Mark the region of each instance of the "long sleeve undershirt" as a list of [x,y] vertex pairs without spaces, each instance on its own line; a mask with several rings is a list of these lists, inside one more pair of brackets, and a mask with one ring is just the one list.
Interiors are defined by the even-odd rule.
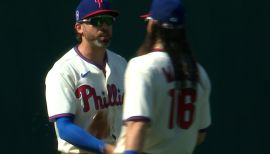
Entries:
[[102,141],[98,139],[80,127],[73,123],[73,118],[71,117],[61,117],[56,119],[56,123],[58,130],[60,138],[68,142],[73,145],[85,150],[95,152],[101,154],[103,153],[104,145],[105,147],[105,142]]

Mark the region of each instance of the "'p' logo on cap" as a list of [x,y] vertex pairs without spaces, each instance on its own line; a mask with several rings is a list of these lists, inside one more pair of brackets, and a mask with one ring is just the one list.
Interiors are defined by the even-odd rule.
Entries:
[[103,0],[95,0],[96,4],[97,2],[99,6],[100,9],[101,7],[102,2],[103,4]]

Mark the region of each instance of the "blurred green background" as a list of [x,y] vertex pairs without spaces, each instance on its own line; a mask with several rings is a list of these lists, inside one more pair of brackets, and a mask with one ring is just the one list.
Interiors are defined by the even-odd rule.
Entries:
[[[270,52],[269,39],[270,33],[269,2],[265,0],[252,1],[248,0],[183,0],[188,11],[187,24],[190,43],[198,59],[207,70],[212,82],[212,91],[211,102],[213,122],[209,130],[209,134],[205,143],[196,149],[195,154],[270,154],[269,143],[270,131],[269,120],[269,110],[270,106],[269,95],[270,78],[269,61]],[[44,81],[46,73],[56,60],[60,57],[76,43],[73,30],[74,20],[74,12],[79,0],[29,0],[25,1],[13,0],[13,1],[0,1],[1,29],[1,102],[2,123],[1,128],[1,153],[18,154],[57,154],[56,147],[56,141],[52,124],[48,122],[44,93]],[[123,0],[111,0],[113,7],[121,13],[114,27],[114,37],[110,49],[122,55],[128,60],[133,57],[136,50],[144,38],[146,24],[137,17],[142,14],[146,13],[151,2],[150,0],[127,1]]]

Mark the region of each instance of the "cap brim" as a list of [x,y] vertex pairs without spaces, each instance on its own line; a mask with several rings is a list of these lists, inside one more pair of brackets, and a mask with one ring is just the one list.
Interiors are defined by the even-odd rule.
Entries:
[[141,15],[140,18],[145,20],[146,19],[149,17],[150,17],[151,14],[150,13],[146,13],[148,14]]
[[84,16],[83,18],[86,18],[95,16],[104,14],[108,14],[115,17],[119,15],[119,12],[114,10],[100,10],[93,12]]

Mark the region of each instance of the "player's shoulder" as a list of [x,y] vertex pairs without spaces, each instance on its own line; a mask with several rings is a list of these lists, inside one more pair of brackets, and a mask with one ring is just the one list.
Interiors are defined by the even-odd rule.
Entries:
[[198,70],[201,77],[202,78],[208,78],[208,76],[207,72],[203,66],[199,63],[197,63]]
[[128,65],[136,66],[138,68],[149,69],[153,69],[161,67],[164,65],[167,65],[170,60],[167,53],[165,52],[153,52],[140,56],[135,57],[131,59],[128,63]]
[[112,63],[125,64],[126,66],[127,62],[126,59],[120,55],[108,49],[106,51],[108,57],[107,57],[109,62]]
[[206,87],[210,87],[211,85],[210,84],[210,80],[207,72],[203,66],[199,63],[197,63],[197,64],[199,75],[200,82]]
[[72,65],[70,64],[74,63],[74,62],[78,55],[76,53],[73,47],[72,49],[71,49],[67,52],[55,62],[49,71],[48,74],[51,73],[60,73],[58,74],[64,73],[64,72],[69,70]]

